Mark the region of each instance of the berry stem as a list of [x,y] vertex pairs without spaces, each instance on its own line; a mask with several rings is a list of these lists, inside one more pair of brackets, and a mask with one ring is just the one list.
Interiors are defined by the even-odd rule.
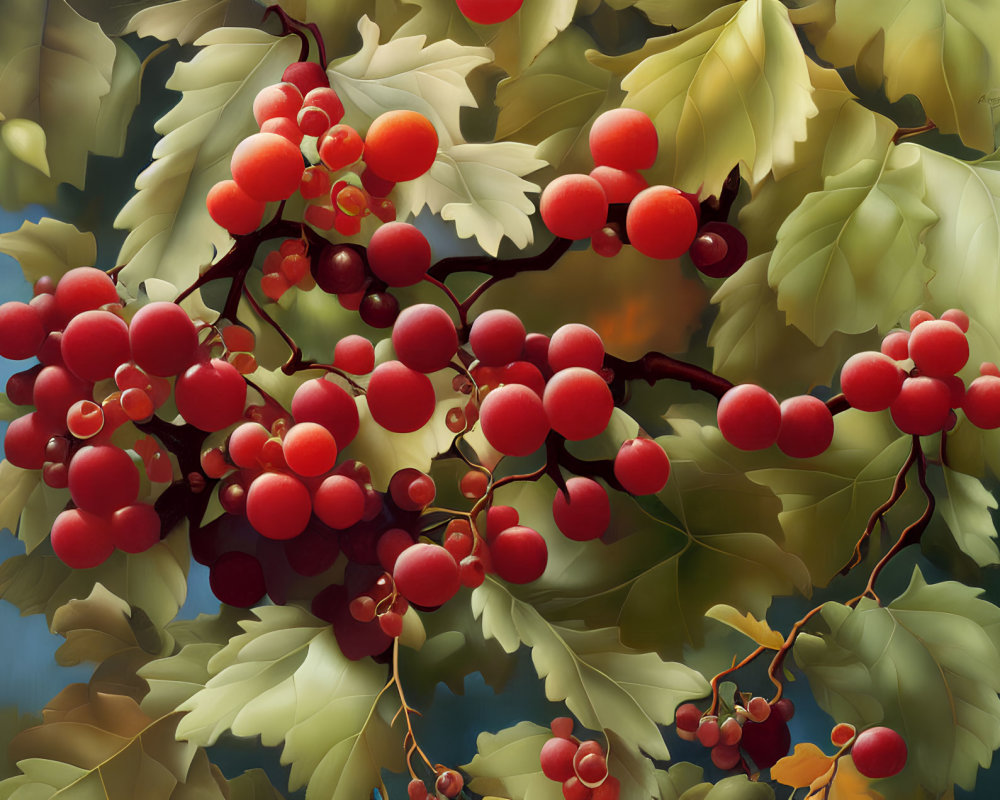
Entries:
[[613,371],[615,377],[608,383],[617,402],[624,397],[626,381],[641,379],[652,385],[659,380],[669,379],[687,382],[693,389],[706,392],[719,399],[734,386],[731,382],[699,366],[679,360],[658,352],[652,351],[633,361],[625,361],[609,354],[605,356],[605,366]]
[[792,648],[799,633],[812,617],[823,608],[822,604],[813,608],[793,625],[783,645],[777,651],[768,668],[768,677],[777,689],[776,693],[769,702],[773,706],[783,695],[783,682],[778,674],[786,657]]
[[898,144],[901,140],[937,129],[936,123],[927,118],[925,123],[921,125],[912,127],[899,127],[891,140],[894,144]]
[[417,778],[411,763],[411,757],[414,750],[418,753],[430,770],[434,772],[434,767],[424,751],[419,747],[413,729],[409,712],[420,713],[407,705],[400,678],[399,661],[399,639],[393,639],[392,665],[392,675],[390,683],[395,685],[401,703],[400,712],[403,713],[408,732],[404,738],[404,747],[409,740],[410,744],[406,754],[407,767],[412,778]]
[[720,684],[725,677],[741,669],[749,664],[769,649],[765,646],[761,645],[749,654],[741,661],[737,664],[734,656],[734,662],[732,666],[715,675],[711,680],[710,684],[712,691],[712,701],[710,706],[706,713],[709,715],[717,715],[720,701],[719,692]]

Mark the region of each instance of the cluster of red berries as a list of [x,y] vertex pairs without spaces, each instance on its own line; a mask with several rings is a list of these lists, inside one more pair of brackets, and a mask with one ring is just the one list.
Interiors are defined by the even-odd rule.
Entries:
[[621,108],[604,112],[594,122],[589,133],[589,144],[595,167],[589,174],[565,174],[546,185],[541,197],[540,212],[547,229],[557,236],[574,240],[590,238],[593,251],[602,256],[614,257],[623,247],[620,223],[608,221],[609,204],[628,204],[625,229],[629,243],[646,256],[659,259],[677,258],[689,251],[696,268],[710,277],[723,278],[732,275],[746,261],[747,243],[742,234],[726,222],[710,222],[700,225],[700,205],[696,196],[665,185],[650,186],[640,171],[654,166],[658,148],[658,135],[653,122],[643,111]]
[[[58,282],[43,278],[35,284],[35,296],[29,303],[9,302],[0,307],[0,356],[19,360],[37,355],[39,363],[11,377],[7,385],[8,396],[16,405],[33,405],[36,409],[12,421],[4,437],[5,456],[14,466],[42,470],[43,481],[52,488],[68,488],[74,506],[60,513],[53,524],[51,538],[56,554],[71,567],[84,568],[99,565],[117,548],[135,554],[159,542],[161,523],[151,504],[138,502],[141,463],[150,481],[167,482],[173,477],[168,456],[158,444],[127,423],[144,423],[173,396],[179,413],[189,422],[225,426],[241,416],[247,389],[241,373],[257,368],[250,351],[254,340],[238,343],[243,329],[234,327],[222,333],[206,326],[205,338],[183,309],[170,302],[153,302],[141,307],[128,321],[113,281],[105,272],[88,266],[69,270]],[[210,358],[214,345],[224,352],[228,360]]]
[[572,735],[574,723],[568,716],[552,719],[551,726],[553,737],[544,744],[540,752],[540,764],[544,775],[551,780],[561,783],[564,800],[618,800],[620,791],[620,781],[609,773],[605,752],[600,743],[594,740],[581,741]]
[[711,761],[720,769],[729,770],[739,766],[745,755],[752,760],[758,769],[768,769],[787,753],[791,743],[787,722],[794,715],[794,705],[786,698],[779,699],[772,707],[765,698],[757,696],[745,699],[746,705],[736,705],[728,715],[707,714],[692,703],[684,703],[675,712],[676,733],[684,740],[698,742],[711,750]]
[[[402,110],[388,111],[373,121],[364,137],[354,128],[341,122],[346,110],[320,65],[308,61],[293,63],[285,70],[281,82],[261,89],[252,107],[260,132],[247,137],[235,148],[231,162],[232,179],[218,182],[209,192],[206,203],[212,219],[234,235],[248,234],[260,226],[268,202],[287,200],[298,191],[309,203],[304,215],[307,222],[323,230],[335,229],[344,237],[359,233],[363,218],[374,213],[382,222],[396,219],[395,207],[388,197],[396,182],[412,180],[427,172],[437,155],[438,137],[431,121],[417,112]],[[305,137],[314,138],[319,162],[306,165],[302,148]]]
[[[446,768],[442,765],[437,765],[437,775],[434,789],[437,794],[446,798],[456,798],[464,787],[464,777],[455,770]],[[413,778],[407,786],[408,800],[436,800],[436,795],[427,790],[425,783],[418,778]]]

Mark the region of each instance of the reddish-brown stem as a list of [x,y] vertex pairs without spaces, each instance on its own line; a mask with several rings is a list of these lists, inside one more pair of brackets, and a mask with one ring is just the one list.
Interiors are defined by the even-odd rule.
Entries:
[[912,127],[902,127],[898,128],[892,139],[893,143],[896,144],[903,139],[918,135],[922,133],[928,132],[937,128],[936,124],[928,118],[924,124]]
[[[295,35],[301,39],[300,53],[298,60],[303,61],[308,59],[310,46],[307,38],[301,27],[312,29],[316,26],[305,25],[291,17],[279,5],[272,5],[265,9],[262,21],[266,21],[271,14],[277,15],[282,23],[282,35]],[[317,31],[312,31],[317,39],[318,48],[322,50],[322,40]],[[325,66],[325,60],[321,60],[321,64]]]
[[812,609],[793,625],[783,645],[777,651],[768,668],[768,677],[777,688],[777,692],[770,701],[771,705],[781,699],[783,692],[783,682],[777,676],[787,655],[793,646],[799,633],[812,617],[824,607],[820,604]]
[[706,392],[719,399],[733,386],[731,382],[701,367],[679,360],[658,352],[649,352],[635,361],[625,361],[609,354],[605,356],[604,366],[613,372],[613,376],[609,383],[613,395],[619,403],[624,396],[627,381],[641,379],[652,385],[660,380],[667,379],[687,382],[693,389]]
[[903,495],[906,487],[906,476],[919,456],[922,460],[922,454],[919,436],[914,436],[909,455],[897,474],[892,491],[888,499],[877,508],[871,515],[864,531],[856,544],[851,559],[838,573],[845,576],[862,561],[865,555],[870,537],[874,530],[875,526]]
[[706,713],[710,715],[717,714],[720,700],[719,695],[719,686],[723,678],[741,669],[753,661],[769,649],[762,645],[757,648],[745,657],[741,662],[735,663],[729,668],[717,674],[712,678],[710,683],[712,691],[712,701],[710,706]]

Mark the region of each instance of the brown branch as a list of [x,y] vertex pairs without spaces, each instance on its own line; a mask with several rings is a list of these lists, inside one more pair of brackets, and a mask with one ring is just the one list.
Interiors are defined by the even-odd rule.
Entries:
[[892,139],[893,144],[898,144],[901,140],[937,129],[936,124],[928,118],[924,124],[912,127],[901,127],[897,129]]
[[693,389],[706,392],[719,399],[733,386],[731,382],[699,366],[679,360],[658,352],[649,352],[635,361],[625,361],[609,354],[605,356],[605,367],[613,371],[613,376],[609,384],[616,402],[621,402],[625,394],[625,383],[630,380],[642,379],[651,385],[662,379],[678,380],[688,383]]

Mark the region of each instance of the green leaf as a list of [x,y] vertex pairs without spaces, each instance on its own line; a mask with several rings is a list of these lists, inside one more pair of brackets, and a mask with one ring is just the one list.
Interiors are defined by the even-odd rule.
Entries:
[[535,147],[517,142],[498,142],[457,144],[439,148],[436,159],[428,172],[399,186],[397,207],[401,214],[417,214],[425,205],[434,213],[449,221],[453,221],[459,238],[475,237],[480,247],[494,257],[504,236],[508,238],[519,248],[524,248],[533,241],[531,217],[536,207],[526,194],[538,191],[540,187],[522,177],[546,166],[546,162],[534,157]]
[[400,728],[391,729],[383,714],[393,694],[381,695],[386,682],[386,669],[369,660],[349,661],[340,651],[330,626],[299,608],[290,606],[255,608],[258,619],[240,623],[246,632],[233,638],[207,665],[212,677],[203,688],[178,707],[188,712],[178,726],[178,736],[202,745],[212,745],[227,728],[239,736],[260,736],[264,746],[275,746],[283,742],[282,763],[291,764],[290,791],[309,783],[308,795],[341,800],[368,795],[375,786],[385,791],[380,775],[381,768],[400,769],[403,751]]
[[144,553],[132,554],[116,551],[102,565],[89,569],[71,569],[56,557],[47,541],[28,554],[15,556],[0,565],[0,597],[17,606],[23,614],[44,613],[50,625],[57,609],[72,599],[87,597],[97,583],[103,584],[108,590],[134,607],[142,609],[155,624],[162,627],[176,615],[186,596],[189,547],[186,528],[181,526]]
[[909,796],[917,782],[931,792],[942,793],[955,784],[972,791],[978,766],[987,767],[1000,743],[1000,609],[979,597],[983,591],[952,581],[928,585],[917,567],[905,592],[884,609],[866,598],[854,609],[830,601],[820,611],[828,631],[799,636],[794,647],[795,659],[806,673],[819,704],[836,719],[862,728],[877,723],[896,729],[907,743],[909,756],[906,768],[895,781],[896,796]]
[[15,466],[8,461],[4,460],[0,464],[0,530],[17,531],[20,517],[25,504],[34,491],[41,483],[41,470],[26,470]]
[[227,24],[227,15],[234,0],[175,0],[141,9],[131,17],[124,28],[123,33],[137,33],[140,37],[152,36],[162,41],[176,40],[180,44],[190,44],[206,33]]
[[619,735],[628,748],[640,748],[654,758],[669,758],[668,752],[656,724],[670,724],[677,706],[687,700],[704,696],[709,686],[700,674],[680,663],[666,663],[653,653],[640,653],[622,645],[616,628],[577,630],[549,622],[531,605],[516,598],[495,580],[489,579],[473,592],[473,613],[482,620],[484,634],[495,639],[511,654],[522,644],[531,648],[533,662],[539,677],[545,680],[546,697],[552,701],[565,701],[568,708],[584,726],[594,730],[609,730]]
[[468,786],[471,790],[483,795],[497,795],[515,800],[560,800],[562,796],[561,786],[544,775],[539,767],[539,756],[542,746],[553,737],[549,729],[528,721],[522,721],[495,734],[484,732],[477,737],[477,752],[470,763],[461,766],[472,778]]
[[985,566],[1000,563],[1000,552],[996,544],[997,532],[990,510],[999,508],[997,501],[978,478],[959,472],[942,465],[942,471],[946,492],[938,495],[938,507],[958,546],[980,566]]
[[643,12],[652,23],[662,26],[670,26],[680,29],[690,27],[719,8],[727,4],[726,0],[605,0],[610,7],[617,9],[633,7]]
[[53,180],[83,188],[89,151],[94,147],[102,97],[110,91],[116,48],[96,24],[81,17],[63,0],[41,0],[28,4],[6,4],[4,11],[4,33],[0,38],[0,112],[9,119],[20,118],[31,119],[42,127],[47,145],[45,152]]
[[545,2],[527,3],[508,20],[491,27],[486,43],[493,51],[495,64],[513,77],[528,68],[553,40],[570,25],[577,9],[577,0],[549,0]]
[[18,774],[15,764],[7,755],[10,742],[18,733],[27,728],[37,725],[41,720],[30,714],[22,713],[15,704],[10,706],[0,707],[0,751],[3,755],[0,759],[0,781]]
[[26,220],[17,231],[0,234],[0,251],[9,255],[19,262],[26,281],[32,283],[45,275],[57,280],[70,269],[81,266],[94,266],[97,255],[96,239],[92,233],[79,231],[74,225],[44,216],[37,224]]
[[925,184],[917,147],[905,143],[889,150],[884,160],[868,159],[825,181],[823,191],[810,193],[780,227],[769,267],[768,281],[778,291],[778,308],[786,312],[788,320],[818,344],[824,344],[834,331],[861,333],[876,327],[883,333],[897,324],[902,314],[920,305],[930,273],[924,265],[923,233],[938,217],[924,202]]
[[180,286],[188,285],[198,276],[199,268],[212,260],[214,251],[226,252],[231,241],[228,233],[210,219],[204,202],[209,190],[217,181],[230,178],[229,159],[238,141],[257,130],[252,115],[252,100],[260,89],[278,81],[285,67],[298,56],[298,40],[295,36],[277,37],[252,29],[222,28],[211,31],[197,41],[202,48],[190,62],[178,62],[165,88],[183,92],[180,102],[155,124],[156,130],[164,135],[153,150],[154,160],[136,179],[137,192],[122,209],[115,220],[116,227],[130,230],[117,261],[126,265],[118,277],[134,289],[145,278],[158,277]]
[[31,494],[24,503],[17,529],[18,538],[25,543],[26,552],[30,553],[37,546],[48,539],[54,520],[67,506],[70,501],[69,489],[54,489],[41,481],[35,487]]
[[129,620],[131,609],[127,603],[110,592],[98,583],[87,598],[71,600],[54,613],[51,628],[53,632],[63,636],[66,640],[56,652],[55,659],[60,665],[71,666],[87,661],[101,662],[118,653],[139,646]]
[[246,771],[241,775],[229,781],[230,800],[283,800],[283,796],[271,783],[265,771],[259,768],[253,768]]
[[661,138],[658,158],[651,175],[653,180],[703,195],[718,195],[723,182],[736,163],[749,181],[757,183],[774,167],[791,160],[795,143],[806,137],[806,120],[816,113],[806,59],[784,6],[777,0],[751,0],[722,7],[684,31],[649,40],[639,51],[618,57],[592,56],[596,64],[623,76],[622,87],[627,93],[625,105],[645,111],[654,121]]
[[[588,625],[620,625],[622,642],[638,649],[655,650],[665,657],[681,658],[685,644],[700,648],[704,641],[704,613],[720,602],[762,618],[775,594],[810,591],[809,573],[801,560],[780,546],[783,535],[777,519],[781,504],[770,488],[752,483],[746,475],[762,455],[741,453],[724,442],[717,428],[690,419],[693,408],[672,409],[667,419],[678,434],[657,439],[669,455],[672,466],[670,480],[657,499],[666,513],[640,522],[631,533],[607,548],[597,541],[579,559],[599,576],[580,588],[576,597],[556,600],[545,611],[552,618],[585,620]],[[573,571],[581,570],[581,564],[573,564]]]
[[400,649],[401,670],[406,677],[407,697],[411,704],[420,705],[417,693],[422,693],[429,704],[438,683],[444,683],[454,694],[464,694],[464,678],[474,672],[480,672],[486,684],[499,693],[516,668],[516,659],[508,657],[496,640],[485,637],[471,610],[471,590],[462,588],[457,596],[431,614],[423,615],[422,619],[428,637],[418,652],[407,649]]
[[499,108],[495,138],[539,145],[535,153],[560,172],[589,172],[594,163],[589,148],[588,133],[593,120],[601,113],[619,105],[623,96],[612,73],[591,63],[583,54],[594,42],[581,28],[571,27],[558,35],[529,67],[515,77],[507,77],[497,85],[496,104]]
[[796,13],[796,21],[804,22],[807,35],[820,57],[838,67],[857,65],[859,70],[874,70],[877,83],[883,79],[888,100],[895,101],[907,94],[915,94],[932,120],[943,132],[958,133],[966,144],[987,153],[995,150],[994,125],[989,104],[981,101],[983,94],[1000,87],[1000,55],[989,32],[1000,26],[1000,9],[992,4],[971,4],[956,0],[890,0],[874,5],[863,0],[818,0]]
[[778,309],[776,291],[768,284],[767,275],[771,254],[767,252],[752,258],[722,284],[711,300],[718,306],[718,313],[709,332],[708,343],[713,349],[713,371],[735,383],[758,383],[779,397],[804,393],[816,386],[830,386],[845,359],[856,352],[879,345],[874,335],[860,337],[834,332],[822,346],[817,346],[799,329],[787,323],[785,313]]
[[459,45],[452,41],[438,41],[425,46],[426,35],[404,36],[379,45],[380,26],[365,15],[356,23],[364,44],[356,54],[331,65],[328,71],[331,85],[343,99],[347,111],[344,122],[364,131],[373,119],[389,110],[404,109],[420,112],[433,123],[442,146],[463,142],[459,117],[462,106],[476,107],[476,100],[465,81],[470,71],[491,61],[488,48]]
[[97,124],[94,152],[100,155],[119,157],[123,156],[128,127],[139,100],[143,67],[136,53],[121,39],[114,39],[117,53],[112,74],[110,92],[102,98]]
[[[898,472],[906,460],[912,444],[912,437],[901,434],[885,414],[877,415],[852,409],[835,417],[835,435],[831,447],[821,455],[811,459],[789,459],[776,453],[774,461],[781,465],[747,472],[748,479],[770,488],[782,500],[782,510],[778,518],[786,537],[786,548],[804,560],[816,586],[825,586],[848,561],[873,511],[889,497]],[[898,508],[914,508],[908,497]]]
[[667,770],[657,769],[656,774],[661,800],[678,800],[688,790],[703,783],[703,769],[699,766],[689,762],[679,762],[674,764]]
[[43,173],[47,177],[51,176],[46,153],[46,137],[44,129],[37,123],[32,120],[14,118],[5,120],[0,127],[0,139],[14,157]]
[[883,159],[898,128],[890,119],[861,105],[847,88],[836,70],[821,67],[809,59],[807,68],[814,88],[813,99],[819,112],[806,122],[806,139],[795,143],[792,160],[775,166],[774,172],[752,188],[752,198],[739,212],[739,227],[746,237],[750,254],[755,255],[773,249],[779,227],[808,193],[822,190],[825,177],[836,175],[867,159]]

